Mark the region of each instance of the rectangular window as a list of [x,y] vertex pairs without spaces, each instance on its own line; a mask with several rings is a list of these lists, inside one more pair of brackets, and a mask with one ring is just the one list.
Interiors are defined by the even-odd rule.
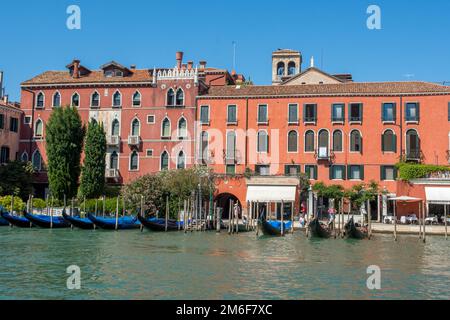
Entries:
[[296,104],[289,104],[288,109],[288,122],[293,124],[297,124],[298,122],[298,105]]
[[255,173],[258,175],[265,176],[270,175],[270,165],[255,165]]
[[209,124],[209,106],[201,106],[200,109],[200,120],[201,124]]
[[229,105],[227,108],[227,122],[229,123],[233,123],[233,124],[237,123],[237,106],[235,105]]
[[264,124],[268,123],[268,106],[266,105],[258,105],[258,123]]
[[345,109],[345,105],[343,104],[333,104],[332,107],[332,122],[344,122]]
[[4,114],[0,114],[0,129],[4,129],[5,117],[5,115]]
[[31,118],[32,120],[31,116],[25,116],[24,119],[24,124],[28,125],[31,124]]
[[395,122],[396,118],[396,104],[394,103],[383,103],[382,106],[382,121],[385,122]]
[[305,165],[305,172],[307,176],[308,176],[310,180],[317,180],[318,178],[318,169],[317,165]]
[[268,136],[266,132],[264,131],[260,131],[261,132],[258,132],[257,140],[258,138],[257,145],[257,152],[268,152]]
[[317,120],[317,105],[315,104],[305,104],[304,107],[304,113],[303,111],[304,121],[306,123],[315,123]]
[[13,132],[18,132],[19,121],[18,118],[11,117],[10,120],[10,131]]
[[363,109],[362,111],[363,105],[362,103],[352,103],[350,104],[349,105],[349,121],[352,122],[362,122],[363,116],[362,117]]
[[234,175],[236,172],[236,166],[234,165],[226,165],[226,174],[229,175]]
[[415,122],[419,121],[419,113],[420,109],[419,107],[419,103],[406,103],[406,108],[405,112],[406,112],[405,120],[411,122]]
[[348,179],[353,180],[364,180],[364,166],[362,165],[349,165],[348,168]]
[[397,178],[397,170],[395,166],[381,166],[380,170],[381,178],[382,181],[395,181]]
[[345,180],[346,178],[346,169],[344,165],[331,165],[329,171],[330,169],[330,180]]
[[146,152],[147,157],[152,157],[153,155],[153,149],[147,149]]
[[147,124],[154,124],[155,122],[155,116],[153,115],[147,115]]
[[10,158],[10,151],[9,147],[1,147],[0,154],[0,164],[4,164],[9,162]]
[[295,176],[299,174],[300,172],[300,165],[285,165],[285,175],[290,176]]

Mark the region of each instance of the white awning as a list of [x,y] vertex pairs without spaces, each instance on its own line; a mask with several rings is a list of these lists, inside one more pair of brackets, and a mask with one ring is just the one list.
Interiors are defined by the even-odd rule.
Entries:
[[423,199],[413,197],[405,196],[402,196],[398,197],[390,198],[387,200],[393,201],[406,202],[404,201],[408,202],[408,201],[412,202],[416,201],[420,201]]
[[425,188],[426,194],[426,199],[428,203],[441,204],[450,204],[450,188],[438,187],[427,187]]
[[279,202],[284,201],[286,202],[295,201],[296,191],[296,186],[278,186],[256,185],[250,185],[247,189],[247,201],[260,202]]

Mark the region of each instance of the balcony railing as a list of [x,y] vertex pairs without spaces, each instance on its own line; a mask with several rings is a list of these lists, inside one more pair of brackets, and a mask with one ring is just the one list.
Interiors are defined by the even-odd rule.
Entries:
[[128,145],[132,146],[136,146],[140,145],[141,139],[140,141],[140,136],[134,136],[132,135],[128,137]]
[[406,160],[409,161],[421,161],[422,157],[422,152],[419,150],[407,150],[405,156]]
[[330,160],[331,156],[330,152],[328,147],[318,147],[320,148],[316,150],[316,154],[315,155],[318,160]]
[[110,146],[118,146],[120,143],[120,136],[119,136],[113,135],[115,136],[107,136],[107,145]]
[[304,122],[307,123],[315,123],[317,121],[317,117],[313,116],[307,116],[304,118]]
[[349,116],[349,121],[352,122],[362,122],[362,117],[360,116],[351,116],[350,118]]
[[118,169],[107,169],[105,173],[105,177],[108,178],[118,178],[119,176],[119,174]]

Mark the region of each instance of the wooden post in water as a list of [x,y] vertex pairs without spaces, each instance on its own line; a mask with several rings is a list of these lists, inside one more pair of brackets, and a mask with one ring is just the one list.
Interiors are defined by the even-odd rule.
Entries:
[[281,236],[284,236],[284,200],[282,200],[281,205]]
[[447,204],[445,204],[444,209],[444,213],[445,229],[445,240],[449,239],[448,238],[448,229],[447,212]]
[[72,217],[73,216],[74,206],[74,198],[72,198],[71,201],[70,216]]
[[[144,197],[145,196],[141,195],[140,207],[140,211],[139,215],[140,214],[142,218],[145,218],[144,213]],[[140,231],[143,232],[144,228],[143,224],[141,223],[140,227]]]
[[169,199],[167,195],[166,197],[166,204],[165,221],[165,232],[169,231],[168,230],[168,225],[169,209]]
[[228,227],[228,233],[231,234],[232,228],[232,201],[230,198],[229,205],[229,210],[228,214],[229,212]]
[[423,207],[422,209],[422,204],[423,203],[419,202],[419,215],[418,219],[419,229],[419,239],[423,238],[422,237],[422,218],[423,212],[422,214]]
[[102,214],[104,218],[105,216],[105,195],[103,195],[103,205]]
[[11,208],[10,212],[12,216],[14,213],[14,194],[12,194],[11,197]]
[[370,202],[371,201],[367,200],[367,206],[368,222],[368,239],[372,238],[371,237],[371,231],[372,233],[371,226],[371,209]]
[[396,211],[397,201],[395,201],[394,204],[394,240],[397,241],[397,216]]
[[85,195],[83,199],[84,199],[83,205],[84,211],[84,217],[86,217],[86,196]]
[[216,201],[214,207],[215,212],[214,213],[216,217],[216,232],[219,233],[220,233],[221,229],[221,221],[220,210],[218,210]]
[[425,220],[428,213],[429,207],[428,203],[426,204],[426,208],[425,210],[422,219],[423,217],[423,241],[425,244],[426,240],[426,226],[425,221],[427,220]]
[[116,202],[116,212],[115,219],[116,217],[115,224],[115,229],[117,232],[118,228],[119,212],[119,197],[118,195]]
[[49,196],[47,193],[46,198],[46,215],[48,216],[50,215],[49,208]]
[[98,197],[95,202],[95,214],[97,217],[98,205]]
[[294,233],[294,202],[291,202],[291,233]]
[[178,199],[178,208],[177,221],[178,231],[182,230],[181,229],[181,213],[180,209],[181,211],[180,204],[180,199]]
[[234,208],[233,208],[235,212],[235,224],[236,232],[238,235],[239,231],[239,206],[237,201],[234,205]]
[[259,219],[260,221],[259,212],[259,201],[257,201],[256,206],[256,218],[257,222],[256,229],[256,235],[259,236]]

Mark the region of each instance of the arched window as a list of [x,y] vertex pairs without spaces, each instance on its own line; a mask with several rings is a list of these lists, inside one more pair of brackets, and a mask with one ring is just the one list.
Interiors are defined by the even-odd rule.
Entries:
[[170,120],[167,118],[165,118],[162,123],[162,129],[161,136],[164,138],[170,138],[171,136],[171,129]]
[[137,151],[135,150],[131,153],[130,158],[130,170],[138,170],[139,164],[139,156]]
[[319,152],[321,148],[326,148],[326,150],[328,150],[329,144],[329,134],[327,130],[321,130],[319,131],[318,140],[319,138],[318,142]]
[[305,133],[305,152],[314,152],[315,150],[315,135],[314,131],[310,130]]
[[110,169],[116,169],[117,171],[118,167],[118,155],[116,151],[115,151],[111,154],[110,159]]
[[60,107],[61,105],[61,96],[59,92],[58,91],[54,93],[53,98],[53,107]]
[[169,168],[169,154],[165,150],[161,155],[161,170],[168,170]]
[[297,152],[298,150],[298,135],[296,131],[294,130],[293,130],[288,133],[288,152]]
[[120,92],[118,91],[116,91],[113,96],[113,107],[121,107],[122,103],[122,97]]
[[202,162],[204,165],[208,159],[209,138],[208,132],[204,131],[201,133],[200,142],[199,158],[203,161]]
[[360,132],[357,130],[353,130],[350,135],[350,151],[353,152],[362,152],[362,138]]
[[39,92],[36,98],[36,108],[44,108],[44,104],[45,98],[44,93],[40,92]]
[[289,61],[288,68],[288,75],[295,75],[296,73],[296,66],[295,62],[291,61],[290,63]]
[[112,123],[111,130],[111,135],[114,136],[119,136],[120,134],[120,124],[118,120],[116,119],[114,119]]
[[266,131],[259,131],[257,137],[258,137],[257,142],[257,151],[260,152],[268,152],[268,135]]
[[184,93],[182,89],[180,88],[179,88],[176,93],[176,105],[179,106],[183,106],[184,104]]
[[21,161],[24,162],[28,162],[28,153],[25,151],[24,151],[21,156]]
[[185,169],[185,156],[183,151],[180,151],[177,158],[177,169]]
[[396,136],[392,129],[387,129],[382,135],[382,151],[385,152],[396,152]]
[[279,62],[277,65],[277,75],[280,77],[284,76],[285,70],[285,66],[284,62]]
[[136,118],[132,121],[131,130],[131,135],[134,136],[139,136],[140,134],[140,123],[138,119]]
[[167,105],[169,106],[173,106],[175,103],[175,94],[173,89],[171,88],[170,88],[167,93]]
[[187,122],[185,118],[183,117],[179,119],[178,124],[178,137],[181,138],[186,138],[187,136]]
[[42,158],[40,153],[39,150],[36,150],[33,154],[32,159],[32,163],[34,170],[39,171],[41,171],[42,167]]
[[235,159],[236,153],[236,133],[233,131],[229,131],[227,132],[226,141],[227,146],[226,151],[226,159],[232,161],[236,160]]
[[412,129],[411,129],[407,131],[406,136],[406,156],[408,160],[416,160],[420,159],[420,141],[419,136],[416,130]]
[[137,90],[133,95],[133,106],[141,106],[141,95]]
[[78,93],[74,93],[72,96],[71,102],[71,106],[74,107],[79,107],[80,103],[80,97]]
[[35,137],[42,137],[43,135],[43,121],[40,119],[38,119],[35,124]]
[[333,151],[336,152],[342,152],[343,150],[343,139],[342,132],[339,130],[337,130],[333,132]]
[[99,107],[100,101],[100,96],[98,92],[96,90],[91,96],[91,107]]

